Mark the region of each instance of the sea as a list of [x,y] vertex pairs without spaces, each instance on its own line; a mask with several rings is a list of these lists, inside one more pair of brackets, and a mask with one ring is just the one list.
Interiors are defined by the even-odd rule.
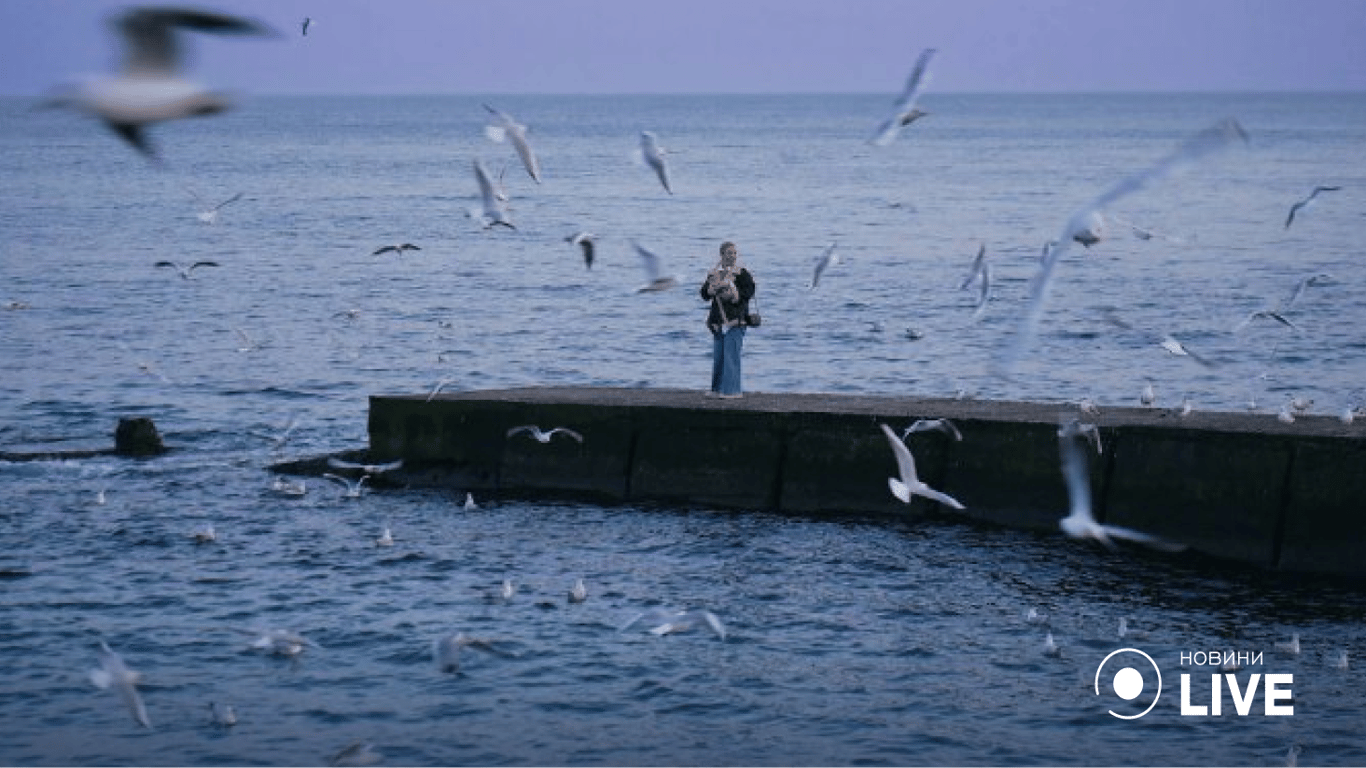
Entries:
[[[923,116],[885,148],[868,142],[893,105],[884,94],[286,96],[243,93],[231,112],[152,127],[155,164],[92,119],[14,96],[0,100],[0,452],[110,448],[119,418],[151,417],[170,451],[147,460],[103,456],[0,461],[0,765],[1261,765],[1366,763],[1366,591],[1353,579],[1302,576],[1127,548],[1114,552],[1045,531],[1019,531],[951,518],[776,514],[768,510],[530,500],[451,489],[377,489],[350,499],[341,484],[309,476],[302,497],[276,492],[273,463],[365,447],[369,396],[535,386],[708,388],[712,349],[698,288],[728,239],[755,277],[763,323],[744,338],[745,390],[974,398],[1131,407],[1151,384],[1158,408],[1250,412],[1271,420],[1291,402],[1333,416],[1361,406],[1366,384],[1366,261],[1355,239],[1366,225],[1366,93],[926,94]],[[1228,118],[1247,136],[1107,203],[1101,242],[1062,251],[1035,336],[1009,367],[999,365],[1022,326],[1044,245],[1065,235],[1071,215]],[[134,672],[151,728],[140,725],[119,693],[93,684],[103,641]],[[490,140],[486,104],[523,122],[541,169],[536,183],[508,144]],[[482,226],[474,163],[483,162],[506,195],[514,229]],[[719,625],[666,633],[631,619],[656,607],[711,611]],[[672,193],[635,156],[642,130],[655,133],[670,165]],[[433,642],[459,632],[469,641],[454,672],[437,668]],[[636,246],[652,251],[678,288],[638,293],[649,278]],[[988,301],[964,282],[979,251],[993,269]],[[275,630],[301,634],[300,653],[273,653],[258,640]],[[1111,653],[1125,648],[1142,690],[1120,686]],[[567,238],[583,230],[597,236],[592,266]],[[813,286],[814,264],[832,243],[838,258]],[[1327,190],[1288,221],[1291,206],[1322,184]],[[231,706],[238,722],[223,726],[211,713]],[[588,599],[566,600],[580,578]]]

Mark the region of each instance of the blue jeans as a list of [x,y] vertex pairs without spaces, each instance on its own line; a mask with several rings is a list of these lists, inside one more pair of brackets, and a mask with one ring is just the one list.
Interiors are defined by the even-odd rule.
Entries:
[[741,358],[743,342],[746,329],[742,327],[734,327],[720,333],[713,333],[714,344],[713,349],[713,365],[711,391],[723,394],[741,394]]

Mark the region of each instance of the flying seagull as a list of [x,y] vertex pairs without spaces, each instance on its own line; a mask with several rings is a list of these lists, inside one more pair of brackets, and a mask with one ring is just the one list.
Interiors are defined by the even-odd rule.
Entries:
[[665,150],[660,146],[654,133],[650,131],[642,131],[640,135],[640,146],[639,155],[643,162],[653,170],[668,193],[673,194],[671,185],[669,168],[665,159]]
[[992,281],[992,270],[990,262],[986,259],[986,246],[984,242],[980,247],[971,267],[968,276],[959,284],[959,290],[965,290],[975,282],[979,284],[978,298],[974,311],[974,319],[979,318],[985,312],[987,304],[990,298]]
[[368,464],[351,462],[334,457],[329,457],[326,463],[333,468],[343,470],[356,470],[369,475],[376,475],[402,468],[403,464],[402,459],[382,464]]
[[576,245],[580,247],[586,268],[591,269],[594,259],[594,243],[597,236],[588,232],[580,231],[565,238],[566,242]]
[[498,649],[492,642],[478,638],[468,636],[461,632],[456,633],[437,638],[433,643],[432,650],[433,659],[440,671],[444,673],[454,673],[460,671],[460,657],[464,648],[470,648],[506,657],[511,655]]
[[118,654],[111,650],[103,640],[100,643],[100,669],[92,670],[89,674],[92,683],[102,689],[113,689],[129,709],[134,718],[139,724],[148,729],[152,727],[147,711],[135,687],[140,679],[140,674],[129,669]]
[[1129,323],[1119,316],[1116,308],[1109,306],[1103,310],[1108,321],[1113,325],[1122,329],[1143,334],[1174,356],[1185,357],[1206,368],[1212,368],[1216,365],[1202,356],[1191,351],[1181,342],[1169,334],[1156,334],[1136,327]]
[[1283,228],[1288,229],[1298,212],[1311,204],[1320,193],[1325,192],[1338,191],[1342,188],[1339,186],[1325,186],[1319,185],[1314,188],[1308,196],[1303,199],[1296,202],[1290,209]]
[[403,252],[411,250],[416,251],[421,250],[421,248],[411,243],[404,243],[400,244],[386,245],[374,250],[372,255],[379,255],[390,252],[394,252],[401,256]]
[[1288,297],[1273,307],[1255,311],[1251,313],[1233,328],[1234,333],[1240,331],[1255,319],[1262,318],[1270,319],[1296,330],[1300,329],[1283,315],[1289,311],[1309,287],[1331,284],[1333,280],[1332,276],[1326,273],[1318,273],[1303,278],[1299,281]]
[[911,434],[921,432],[936,430],[944,433],[956,441],[962,441],[961,434],[953,423],[944,417],[934,419],[923,419],[915,421],[904,431],[901,437],[903,441]]
[[525,432],[540,443],[549,443],[554,435],[560,433],[583,444],[583,438],[581,434],[571,429],[564,427],[556,427],[548,431],[544,431],[536,425],[523,425],[510,428],[505,435],[510,438],[519,433]]
[[363,493],[363,485],[370,475],[362,475],[354,481],[345,477],[331,473],[323,473],[322,477],[330,479],[346,487],[347,491],[344,495],[347,498],[359,498]]
[[911,495],[919,495],[955,509],[965,509],[964,505],[948,495],[931,488],[918,478],[913,457],[909,449],[890,427],[885,424],[879,424],[891,445],[897,462],[899,477],[888,477],[888,484],[894,496],[905,503],[910,503]]
[[133,8],[113,17],[111,22],[123,39],[124,57],[119,73],[88,81],[48,100],[44,106],[72,107],[93,115],[103,121],[130,145],[154,162],[159,160],[143,131],[147,126],[164,121],[219,113],[232,106],[228,97],[185,78],[180,71],[182,63],[182,30],[221,34],[278,36],[273,30],[258,21],[215,12],[170,6]]
[[1032,343],[1043,314],[1058,263],[1072,241],[1082,242],[1100,234],[1096,230],[1100,211],[1120,198],[1145,188],[1192,165],[1235,141],[1247,142],[1247,134],[1235,120],[1227,119],[1196,134],[1148,168],[1125,177],[1079,209],[1066,221],[1057,239],[1045,246],[1038,270],[1032,283],[1030,302],[1018,329],[995,364],[999,374],[1009,376],[1017,362]]
[[1070,512],[1058,522],[1061,529],[1068,537],[1076,539],[1094,539],[1111,550],[1118,549],[1112,539],[1121,538],[1137,542],[1164,551],[1174,552],[1184,549],[1184,545],[1172,543],[1150,534],[1123,527],[1099,524],[1093,516],[1087,457],[1081,445],[1082,437],[1078,423],[1073,419],[1061,423],[1058,433],[1061,458],[1061,468],[1070,500]]
[[216,267],[220,266],[217,262],[211,261],[198,261],[186,266],[176,262],[165,260],[155,262],[154,267],[165,267],[175,269],[183,279],[187,280],[191,279],[191,273],[196,269],[202,267]]
[[663,261],[657,254],[634,242],[633,247],[642,261],[642,265],[646,273],[646,283],[637,289],[636,293],[664,291],[675,287],[678,283],[677,277],[663,274]]
[[243,197],[243,193],[239,192],[233,196],[221,202],[211,205],[194,190],[187,187],[187,192],[200,203],[201,209],[197,214],[198,220],[206,224],[213,224],[217,223],[219,211],[228,205],[237,201]]
[[919,109],[917,103],[922,91],[929,81],[928,70],[930,62],[936,53],[936,49],[928,48],[923,50],[918,59],[903,91],[897,102],[894,113],[880,126],[871,143],[880,146],[889,145],[899,134],[902,128],[928,113]]
[[541,183],[540,171],[537,159],[526,137],[526,126],[518,123],[509,115],[484,103],[485,108],[493,116],[495,123],[486,127],[485,134],[495,142],[510,141],[528,173],[537,183]]
[[836,250],[836,242],[831,242],[817,259],[814,263],[812,277],[809,289],[814,290],[817,286],[821,277],[829,267],[840,262],[840,257]]
[[685,631],[697,626],[706,625],[723,641],[726,637],[726,629],[718,617],[712,612],[704,609],[684,610],[656,607],[637,614],[619,628],[617,632],[623,632],[639,624],[647,627],[650,633],[659,636]]
[[301,36],[307,36],[309,27],[312,23],[311,17],[305,17],[301,22],[300,26],[301,28]]
[[486,169],[481,161],[476,160],[473,166],[481,194],[482,208],[472,215],[480,220],[485,229],[495,226],[503,226],[510,229],[516,229],[509,218],[505,202],[498,197],[494,184],[490,178]]

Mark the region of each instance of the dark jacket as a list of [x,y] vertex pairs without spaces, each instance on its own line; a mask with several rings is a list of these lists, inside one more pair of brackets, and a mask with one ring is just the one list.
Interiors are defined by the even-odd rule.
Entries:
[[706,279],[702,284],[699,292],[702,299],[711,302],[707,323],[708,327],[714,331],[722,327],[724,321],[718,307],[724,308],[726,320],[738,321],[741,327],[748,325],[745,321],[749,313],[749,303],[755,294],[756,286],[752,274],[743,267],[735,280],[735,285],[740,297],[739,302],[726,302],[711,294]]

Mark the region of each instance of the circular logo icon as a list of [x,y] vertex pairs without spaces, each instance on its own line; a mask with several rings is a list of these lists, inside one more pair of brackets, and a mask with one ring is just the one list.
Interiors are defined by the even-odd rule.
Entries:
[[[1095,695],[1108,697],[1114,702],[1109,712],[1113,717],[1129,720],[1141,718],[1152,710],[1161,694],[1161,673],[1154,660],[1145,652],[1132,648],[1122,648],[1112,652],[1103,659],[1097,669],[1094,684]],[[1150,694],[1151,698],[1144,709],[1145,694]]]

